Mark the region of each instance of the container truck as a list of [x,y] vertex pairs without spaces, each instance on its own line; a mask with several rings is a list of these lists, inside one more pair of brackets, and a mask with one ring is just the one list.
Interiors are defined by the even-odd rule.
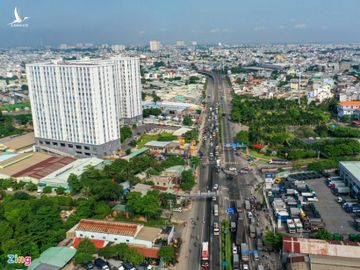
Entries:
[[350,193],[350,188],[348,187],[339,187],[335,189],[336,196],[337,195],[345,195]]
[[203,242],[202,245],[201,262],[201,266],[204,268],[209,268],[209,243],[207,242]]
[[239,216],[237,223],[236,238],[235,242],[237,246],[240,246],[242,242],[246,241],[245,240],[244,229],[244,220],[243,216]]
[[255,238],[256,236],[256,229],[254,225],[253,224],[249,226],[249,233],[251,238]]
[[244,262],[248,262],[250,258],[250,251],[248,246],[247,243],[241,243],[241,258]]
[[360,213],[360,204],[355,204],[353,205],[352,205],[346,208],[345,211],[348,213]]
[[233,254],[233,263],[232,265],[233,269],[240,269],[240,261],[239,254]]
[[296,232],[298,233],[302,233],[303,231],[303,226],[301,220],[297,218],[293,219],[294,221],[294,223],[296,228]]
[[296,227],[292,219],[287,219],[286,223],[287,223],[288,232],[291,234],[294,233],[296,233]]

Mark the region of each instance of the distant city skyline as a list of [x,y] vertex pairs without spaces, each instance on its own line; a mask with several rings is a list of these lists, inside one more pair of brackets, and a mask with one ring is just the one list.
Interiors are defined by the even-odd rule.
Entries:
[[[308,42],[331,43],[360,43],[358,32],[360,22],[357,18],[360,7],[360,1],[354,0],[348,0],[341,2],[336,0],[298,1],[281,0],[273,1],[264,0],[250,1],[224,0],[220,2],[212,0],[181,1],[147,0],[117,1],[113,0],[102,1],[82,0],[71,1],[67,0],[61,1],[29,0],[11,0],[0,2],[0,47],[55,45],[62,43],[72,44],[79,43],[110,43],[149,45],[149,40],[159,40],[163,44],[174,43],[178,40],[183,40],[189,45],[194,39],[200,43],[304,43]],[[29,26],[25,28],[12,27],[8,24],[14,20],[14,7],[19,8],[20,16],[31,17],[26,21]]]

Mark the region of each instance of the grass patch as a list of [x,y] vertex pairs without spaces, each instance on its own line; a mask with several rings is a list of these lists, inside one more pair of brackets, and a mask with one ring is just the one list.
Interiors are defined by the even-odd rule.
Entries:
[[[271,160],[273,158],[269,156],[267,156],[254,150],[250,149],[249,149],[250,156],[254,157],[260,160],[266,161],[267,162]],[[249,156],[249,155],[245,155],[248,156]]]
[[221,254],[222,256],[221,261],[225,261],[224,260],[227,262],[227,266],[223,267],[223,269],[227,270],[231,270],[232,268],[231,263],[232,249],[230,235],[229,222],[228,220],[224,220],[222,223],[222,227],[221,250],[222,250]]

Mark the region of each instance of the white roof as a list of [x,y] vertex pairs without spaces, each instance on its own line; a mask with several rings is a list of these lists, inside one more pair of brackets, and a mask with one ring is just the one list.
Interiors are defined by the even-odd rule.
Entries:
[[190,128],[182,127],[173,132],[173,135],[176,136],[180,136],[184,134],[189,131],[191,131],[191,130]]
[[82,173],[87,166],[92,166],[96,167],[104,162],[104,160],[94,157],[90,157],[92,158],[84,158],[76,160],[73,162],[58,170],[57,170],[41,179],[40,180],[41,184],[42,183],[49,181],[53,183],[54,182],[62,183],[67,185],[67,181],[69,176],[72,174],[78,175],[82,174]]

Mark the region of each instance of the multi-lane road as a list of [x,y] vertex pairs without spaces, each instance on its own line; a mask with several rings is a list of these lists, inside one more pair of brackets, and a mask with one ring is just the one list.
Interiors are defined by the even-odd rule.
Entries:
[[[221,219],[231,219],[237,217],[232,217],[226,214],[226,208],[233,206],[232,202],[240,199],[242,202],[246,198],[251,196],[251,188],[255,186],[256,180],[253,174],[243,174],[236,176],[229,180],[223,172],[218,172],[215,167],[216,158],[209,159],[210,152],[214,153],[216,145],[220,146],[222,150],[220,156],[222,168],[236,167],[239,172],[240,168],[248,166],[247,161],[239,156],[236,156],[234,151],[223,149],[219,135],[222,134],[222,143],[233,143],[235,135],[231,121],[229,120],[231,109],[232,90],[226,79],[223,75],[207,73],[208,79],[207,99],[205,123],[205,130],[211,129],[214,124],[216,116],[212,115],[210,108],[220,107],[221,126],[222,131],[213,139],[212,144],[208,140],[203,142],[200,150],[203,155],[198,187],[200,191],[213,190],[214,185],[218,184],[220,188],[218,194],[216,203],[210,198],[195,201],[193,204],[195,216],[191,222],[191,237],[189,245],[188,269],[201,269],[200,263],[201,259],[201,242],[209,241],[210,247],[210,269],[221,269],[220,245],[221,237],[213,235],[213,225],[215,221],[221,224]],[[214,216],[214,204],[218,204],[220,209],[218,217]],[[249,245],[250,249],[254,249],[254,245],[245,232],[246,240]],[[247,220],[245,220],[244,228],[248,227]]]

